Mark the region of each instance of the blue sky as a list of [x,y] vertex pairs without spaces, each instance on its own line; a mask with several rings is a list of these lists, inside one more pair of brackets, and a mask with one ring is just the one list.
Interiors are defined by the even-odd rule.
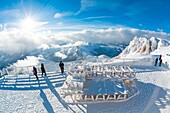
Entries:
[[[49,30],[64,31],[72,31],[88,29],[104,29],[118,27],[126,27],[135,28],[143,30],[160,31],[170,33],[170,15],[169,11],[170,9],[169,4],[170,6],[170,0],[0,0],[0,28],[1,30],[13,28],[19,28],[21,27],[20,23],[29,17],[34,21],[34,24],[37,24],[41,30],[46,30],[51,29]],[[29,26],[29,24],[26,25]]]

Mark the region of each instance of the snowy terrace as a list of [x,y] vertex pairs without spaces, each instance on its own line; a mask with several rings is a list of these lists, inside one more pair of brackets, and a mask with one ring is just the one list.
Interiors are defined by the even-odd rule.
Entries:
[[[53,112],[60,113],[71,113],[80,112],[94,113],[98,112],[105,113],[123,113],[127,112],[138,113],[144,112],[145,113],[161,113],[169,113],[169,102],[170,97],[169,82],[169,78],[170,72],[162,67],[158,67],[152,66],[154,62],[149,61],[147,56],[146,62],[144,59],[139,59],[138,63],[126,62],[115,63],[116,61],[114,60],[114,64],[109,64],[100,65],[102,63],[94,64],[99,67],[95,67],[94,65],[93,76],[89,73],[92,73],[92,63],[82,63],[88,65],[85,67],[81,66],[70,65],[65,64],[67,73],[69,68],[69,67],[73,70],[68,73],[62,75],[58,69],[58,64],[44,64],[47,71],[47,77],[42,76],[38,73],[39,81],[37,81],[35,76],[32,73],[32,67],[31,66],[27,69],[27,67],[17,67],[18,76],[15,72],[13,67],[2,70],[3,77],[0,78],[1,83],[0,88],[0,112],[16,112],[18,113],[28,111],[26,112],[55,113]],[[98,100],[95,96],[89,96],[82,91],[91,91],[91,89],[87,90],[87,88],[90,84],[85,87],[83,85],[86,80],[94,82],[92,84],[96,83],[95,86],[96,89],[101,86],[108,89],[105,90],[101,89],[99,90],[103,92],[105,91],[107,92],[112,91],[105,84],[118,85],[114,87],[121,88],[120,81],[126,87],[126,91],[128,95],[125,100],[119,100],[117,95],[115,100],[113,95],[112,99],[108,98],[107,93],[103,101],[102,97],[104,96],[99,96]],[[117,72],[114,76],[114,67],[111,72],[110,66],[115,66],[119,65],[121,67],[119,69],[123,68],[122,64],[128,64],[138,73],[134,74],[137,76],[128,76],[128,74],[123,73],[119,76]],[[99,65],[105,69],[100,72]],[[134,90],[137,84],[139,90]],[[139,94],[131,91],[140,91]],[[8,71],[9,75],[4,75]],[[122,87],[121,92],[125,91]],[[74,96],[76,98],[73,103]],[[98,70],[97,75],[96,73],[96,69]],[[145,64],[151,64],[148,66]],[[74,69],[71,67],[76,67]],[[138,94],[136,96],[133,94]],[[79,99],[82,97],[82,100]]]
[[72,69],[70,71],[62,88],[63,91],[61,95],[62,95],[64,100],[68,103],[86,103],[101,102],[116,101],[114,102],[120,101],[124,101],[138,94],[139,92],[136,86],[135,81],[135,77],[136,73],[128,66],[114,66],[108,65],[110,66],[79,66]]

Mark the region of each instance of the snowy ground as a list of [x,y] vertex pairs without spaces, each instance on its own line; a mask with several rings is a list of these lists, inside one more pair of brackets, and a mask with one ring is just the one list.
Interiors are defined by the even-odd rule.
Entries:
[[162,67],[148,66],[135,66],[131,67],[137,71],[137,85],[140,91],[140,94],[133,98],[127,101],[115,103],[116,102],[111,102],[87,104],[82,105],[78,104],[73,105],[65,103],[59,95],[60,91],[60,87],[62,86],[65,79],[65,76],[58,73],[49,73],[47,77],[43,77],[39,75],[40,80],[38,82],[35,77],[36,76],[30,75],[32,76],[26,75],[20,75],[17,77],[10,75],[6,76],[5,78],[1,78],[0,85],[0,112],[4,113],[13,112],[19,113],[24,112],[31,113],[35,112],[46,113],[46,112],[53,113],[53,112],[58,113],[65,113],[63,112],[72,113],[97,113],[95,112],[102,113],[141,113],[168,113],[170,110],[170,88],[169,90],[170,85],[169,81],[170,77],[170,71]]
[[[123,53],[119,56],[110,60],[104,60],[103,58],[95,60],[89,57],[87,61],[81,61],[85,64],[91,64],[90,61],[91,60],[101,65],[109,65],[113,63],[116,65],[130,65],[137,73],[137,79],[136,84],[140,92],[138,95],[124,102],[106,102],[102,103],[80,104],[69,104],[65,102],[60,96],[61,88],[65,80],[65,75],[61,75],[58,71],[54,72],[48,73],[46,77],[39,75],[39,81],[36,80],[35,76],[26,74],[17,76],[12,75],[8,75],[0,78],[0,113],[35,113],[33,112],[40,113],[75,113],[169,113],[170,109],[170,82],[169,84],[170,76],[170,70],[167,68],[170,67],[170,59],[169,50],[170,44],[165,41],[160,41],[156,43],[158,39],[152,39],[152,46],[153,51],[148,55],[148,40],[139,39],[138,41],[135,37],[134,43],[131,43],[129,47],[127,47]],[[158,55],[162,54],[163,63],[162,67],[158,67],[153,66],[155,58],[160,56]],[[48,65],[49,69],[56,68],[55,64],[51,65]],[[73,66],[71,65],[77,62],[73,62],[66,66],[67,69]],[[25,64],[22,62],[18,62],[18,66],[20,63]],[[156,51],[154,47],[158,47]],[[34,62],[37,61],[36,57]]]

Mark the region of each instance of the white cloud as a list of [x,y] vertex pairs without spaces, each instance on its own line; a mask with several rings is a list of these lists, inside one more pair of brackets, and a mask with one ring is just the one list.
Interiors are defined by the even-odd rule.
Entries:
[[0,31],[0,51],[6,52],[9,53],[16,53],[29,52],[34,50],[38,48],[42,45],[44,44],[49,45],[57,45],[64,44],[68,46],[70,43],[74,43],[78,41],[83,41],[85,45],[87,41],[88,42],[95,43],[104,43],[109,44],[120,43],[124,43],[128,44],[135,36],[142,37],[150,38],[151,37],[156,37],[165,39],[170,40],[170,34],[169,34],[162,32],[157,32],[146,30],[139,30],[139,29],[120,27],[122,28],[113,28],[102,30],[104,29],[98,30],[85,30],[76,32],[56,33],[53,32],[48,30],[49,31],[33,32],[23,32],[19,30],[15,29]]
[[81,0],[81,5],[80,10],[74,15],[76,15],[82,12],[83,11],[87,10],[87,8],[95,6],[96,3],[92,0]]
[[42,26],[48,24],[50,22],[36,22],[34,23],[38,26]]
[[63,14],[61,13],[56,13],[54,16],[54,18],[59,18],[63,17]]
[[113,16],[99,16],[95,17],[88,17],[83,19],[88,19],[86,20],[90,19],[94,19],[107,18],[113,18]]
[[85,31],[76,32],[68,34],[62,34],[62,36],[60,34],[60,37],[67,37],[67,38],[72,40],[74,42],[78,40],[81,41],[91,42],[98,43],[111,43],[109,44],[118,43],[123,43],[128,44],[135,36],[142,37],[150,38],[151,37],[158,37],[166,39],[168,39],[170,38],[170,34],[163,33],[157,32],[146,30],[142,30],[131,28],[112,28],[114,29],[98,30],[83,30]]
[[33,31],[31,32],[35,31],[39,31],[43,29],[44,29],[45,26],[48,25],[49,22],[37,21],[30,22],[18,21],[19,22],[14,22],[4,23],[1,25],[0,23],[0,28],[2,28],[9,31],[18,30],[16,29],[20,30],[18,29],[25,31]]
[[58,23],[56,24],[60,26],[64,24],[62,22],[58,22]]
[[9,10],[4,10],[0,11],[0,16],[10,16],[17,17],[21,16],[21,11],[18,9],[11,9]]
[[3,27],[2,23],[1,25],[0,23],[0,29],[4,28]]
[[67,12],[59,13],[59,12],[55,14],[54,17],[55,18],[61,18],[67,16],[69,16],[73,14],[72,12]]
[[157,31],[162,32],[163,32],[163,29],[157,28]]
[[139,24],[139,26],[144,26],[141,24]]
[[0,47],[1,45],[0,51],[6,52],[8,53],[12,53],[27,52],[33,50],[35,48],[35,44],[32,38],[29,38],[34,36],[31,34],[25,34],[17,30],[12,29],[14,30],[10,31],[1,31],[0,34]]

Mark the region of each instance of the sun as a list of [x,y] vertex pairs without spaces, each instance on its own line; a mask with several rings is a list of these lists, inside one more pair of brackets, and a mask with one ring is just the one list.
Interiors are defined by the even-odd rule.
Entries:
[[37,23],[33,18],[29,17],[26,18],[21,21],[21,25],[20,23],[22,29],[27,30],[31,30],[35,28],[36,27],[36,23]]
[[21,30],[26,32],[26,31],[30,32],[29,31],[33,32],[31,31],[37,31],[42,29],[46,27],[43,27],[48,24],[48,22],[38,21],[38,19],[37,18],[33,18],[33,16],[28,16],[24,18],[21,19],[23,20],[19,20],[19,25],[17,26],[19,26]]

